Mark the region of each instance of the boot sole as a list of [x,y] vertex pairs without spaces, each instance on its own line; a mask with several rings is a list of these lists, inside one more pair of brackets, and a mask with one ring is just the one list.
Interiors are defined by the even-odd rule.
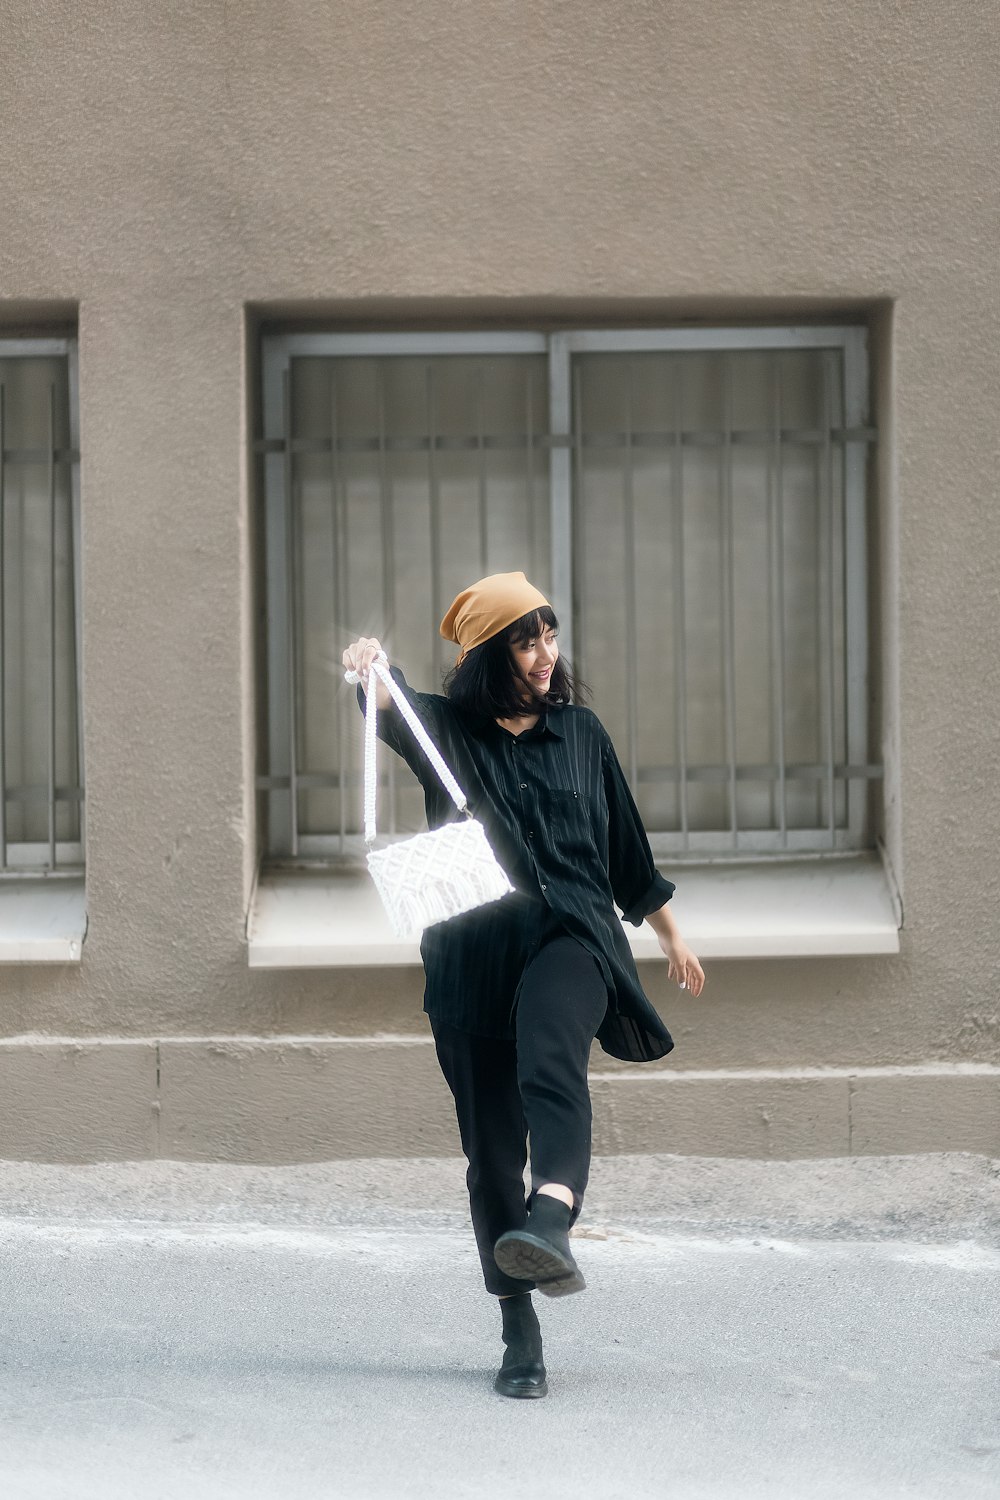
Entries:
[[508,1385],[498,1374],[494,1381],[494,1390],[505,1397],[516,1399],[536,1399],[544,1397],[548,1394],[547,1380],[533,1386],[522,1386]]
[[533,1281],[541,1294],[551,1297],[568,1295],[585,1289],[586,1284],[582,1274],[573,1262],[568,1261],[545,1240],[526,1231],[515,1230],[507,1233],[499,1238],[494,1248],[494,1255],[497,1265],[503,1273],[514,1278]]

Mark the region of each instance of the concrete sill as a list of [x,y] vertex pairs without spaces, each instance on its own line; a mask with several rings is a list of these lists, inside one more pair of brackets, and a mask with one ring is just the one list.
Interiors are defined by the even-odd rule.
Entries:
[[87,922],[84,880],[82,876],[67,876],[12,878],[0,880],[0,963],[80,963]]
[[[877,855],[846,858],[684,866],[673,872],[678,888],[672,904],[685,938],[702,958],[727,958],[885,954],[899,952],[898,922],[886,875]],[[366,871],[268,871],[261,876],[251,906],[247,928],[249,966],[263,968],[413,965],[420,963],[418,942],[394,937]],[[655,935],[646,923],[639,929],[623,924],[636,960],[660,957]]]

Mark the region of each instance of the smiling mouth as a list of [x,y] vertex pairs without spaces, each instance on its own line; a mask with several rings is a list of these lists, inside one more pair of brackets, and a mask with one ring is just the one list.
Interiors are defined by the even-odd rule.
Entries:
[[548,680],[551,674],[551,667],[541,672],[533,672],[528,674],[530,678],[537,680],[544,681]]

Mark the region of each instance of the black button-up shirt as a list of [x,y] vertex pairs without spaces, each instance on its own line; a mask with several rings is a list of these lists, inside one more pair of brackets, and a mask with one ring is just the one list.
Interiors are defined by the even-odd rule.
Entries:
[[[430,1016],[471,1033],[511,1038],[518,987],[528,960],[548,936],[565,930],[596,958],[608,989],[609,1007],[597,1037],[606,1052],[628,1061],[649,1061],[663,1056],[674,1046],[669,1032],[641,987],[631,951],[613,903],[634,926],[670,899],[675,886],[656,871],[645,831],[608,733],[592,710],[573,705],[543,709],[535,726],[516,737],[489,718],[473,719],[459,712],[446,697],[412,691],[397,667],[390,671],[450,766],[515,890],[503,899],[425,929],[420,943],[426,978],[424,1008]],[[406,761],[423,786],[428,827],[435,828],[460,816],[402,717],[391,709],[378,715],[378,737]],[[358,703],[364,709],[365,693],[358,687]]]

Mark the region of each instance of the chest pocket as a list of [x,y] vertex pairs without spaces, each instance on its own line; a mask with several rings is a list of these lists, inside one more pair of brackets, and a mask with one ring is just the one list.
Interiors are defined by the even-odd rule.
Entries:
[[540,797],[540,806],[544,817],[546,842],[557,854],[570,858],[593,857],[595,850],[595,832],[587,799],[583,794],[570,790],[545,788]]

